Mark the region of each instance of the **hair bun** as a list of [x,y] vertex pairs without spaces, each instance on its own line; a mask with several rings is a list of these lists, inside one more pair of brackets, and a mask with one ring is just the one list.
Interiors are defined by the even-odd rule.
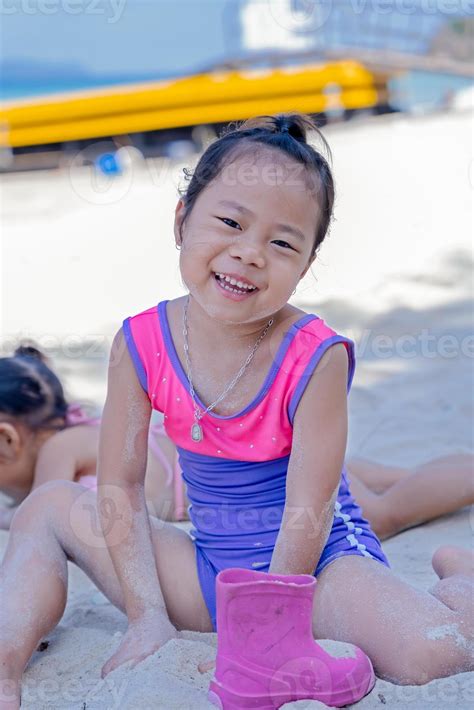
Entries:
[[41,351],[37,348],[31,345],[22,345],[15,349],[14,353],[14,357],[26,357],[33,358],[41,362],[46,363],[46,358]]
[[242,122],[235,128],[234,124],[229,124],[228,129],[224,131],[223,135],[233,132],[248,134],[255,130],[269,132],[275,134],[288,134],[299,142],[306,143],[308,131],[312,131],[319,132],[317,126],[309,115],[297,113],[280,113],[273,115],[262,115],[250,118]]
[[287,133],[297,140],[302,142],[306,142],[306,129],[307,127],[301,119],[303,117],[293,114],[278,114],[275,118],[275,122],[276,132]]

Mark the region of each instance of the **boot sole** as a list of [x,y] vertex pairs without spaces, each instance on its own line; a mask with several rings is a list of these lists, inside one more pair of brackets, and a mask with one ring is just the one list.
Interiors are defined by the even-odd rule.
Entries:
[[327,700],[332,700],[330,707],[341,707],[358,702],[371,692],[376,682],[375,674],[372,667],[370,679],[364,692],[360,689],[355,699],[354,694],[354,688],[350,692],[342,691],[339,698],[333,694],[328,694],[326,700],[324,694],[319,694],[317,698],[312,698],[305,694],[289,694],[285,699],[282,695],[278,701],[273,701],[269,696],[263,695],[238,695],[223,686],[214,680],[211,681],[207,697],[210,703],[221,710],[276,710],[286,703],[313,699],[328,705]]

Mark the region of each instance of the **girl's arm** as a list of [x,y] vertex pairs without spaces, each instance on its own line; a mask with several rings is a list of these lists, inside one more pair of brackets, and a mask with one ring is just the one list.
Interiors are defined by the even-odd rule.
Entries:
[[121,330],[119,331],[112,346],[108,375],[108,391],[101,423],[98,463],[98,508],[103,534],[122,589],[129,627],[117,652],[104,667],[103,675],[128,660],[137,662],[157,649],[176,634],[176,630],[169,620],[159,582],[152,543],[150,523],[145,500],[144,483],[147,462],[148,436],[151,407],[149,398],[140,385]]
[[75,479],[77,467],[77,460],[76,449],[77,451],[76,432],[73,427],[56,433],[41,446],[36,463],[32,490],[46,482],[54,480],[67,480],[72,481]]
[[346,447],[348,427],[347,400],[348,358],[346,348],[341,342],[330,347],[322,357],[308,384],[296,410],[294,421],[292,449],[289,461],[286,486],[286,500],[282,523],[273,553],[269,572],[277,574],[313,574],[329,535],[334,517],[334,506],[338,491]]

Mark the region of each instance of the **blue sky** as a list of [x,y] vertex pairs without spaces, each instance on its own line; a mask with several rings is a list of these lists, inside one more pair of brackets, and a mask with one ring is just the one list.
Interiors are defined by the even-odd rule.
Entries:
[[[33,63],[37,62],[77,64],[93,74],[125,74],[157,72],[162,73],[180,73],[199,64],[222,56],[235,39],[230,21],[237,4],[235,0],[113,0],[43,0],[45,7],[50,6],[50,14],[40,12],[41,0],[11,0],[2,4],[18,11],[8,14],[2,11],[2,63],[20,60]],[[82,12],[71,12],[82,7]]]
[[[0,70],[2,82],[1,96],[9,97],[50,92],[129,80],[183,74],[243,52],[245,42],[254,49],[274,47],[290,49],[292,47],[352,43],[354,38],[362,44],[398,47],[403,51],[420,51],[442,22],[453,17],[448,14],[421,11],[415,16],[398,11],[398,7],[432,4],[438,0],[407,0],[403,6],[395,0],[384,0],[392,6],[391,14],[376,12],[372,0],[320,0],[332,10],[320,27],[317,16],[309,14],[316,0],[0,0],[0,25],[1,39]],[[439,0],[461,7],[466,0]],[[240,21],[240,9],[251,5],[251,12],[244,12]]]

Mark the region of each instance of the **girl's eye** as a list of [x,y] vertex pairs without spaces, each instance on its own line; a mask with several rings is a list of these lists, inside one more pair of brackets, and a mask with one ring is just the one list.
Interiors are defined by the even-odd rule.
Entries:
[[288,248],[294,250],[294,248],[289,244],[285,241],[279,240],[274,240],[273,244],[274,243],[277,243],[282,245],[286,245],[285,248]]
[[[274,240],[273,243],[277,243],[279,245],[284,245],[285,250],[286,249],[290,249],[294,251],[296,251],[290,244],[285,241],[281,240]],[[225,223],[230,222],[231,222],[235,225],[241,229],[240,225],[236,222],[233,220],[229,218],[220,218],[221,217],[217,218],[219,219]]]
[[222,221],[226,223],[227,222],[231,222],[235,225],[237,225],[240,229],[240,225],[238,225],[238,223],[233,220],[229,218],[218,218]]

